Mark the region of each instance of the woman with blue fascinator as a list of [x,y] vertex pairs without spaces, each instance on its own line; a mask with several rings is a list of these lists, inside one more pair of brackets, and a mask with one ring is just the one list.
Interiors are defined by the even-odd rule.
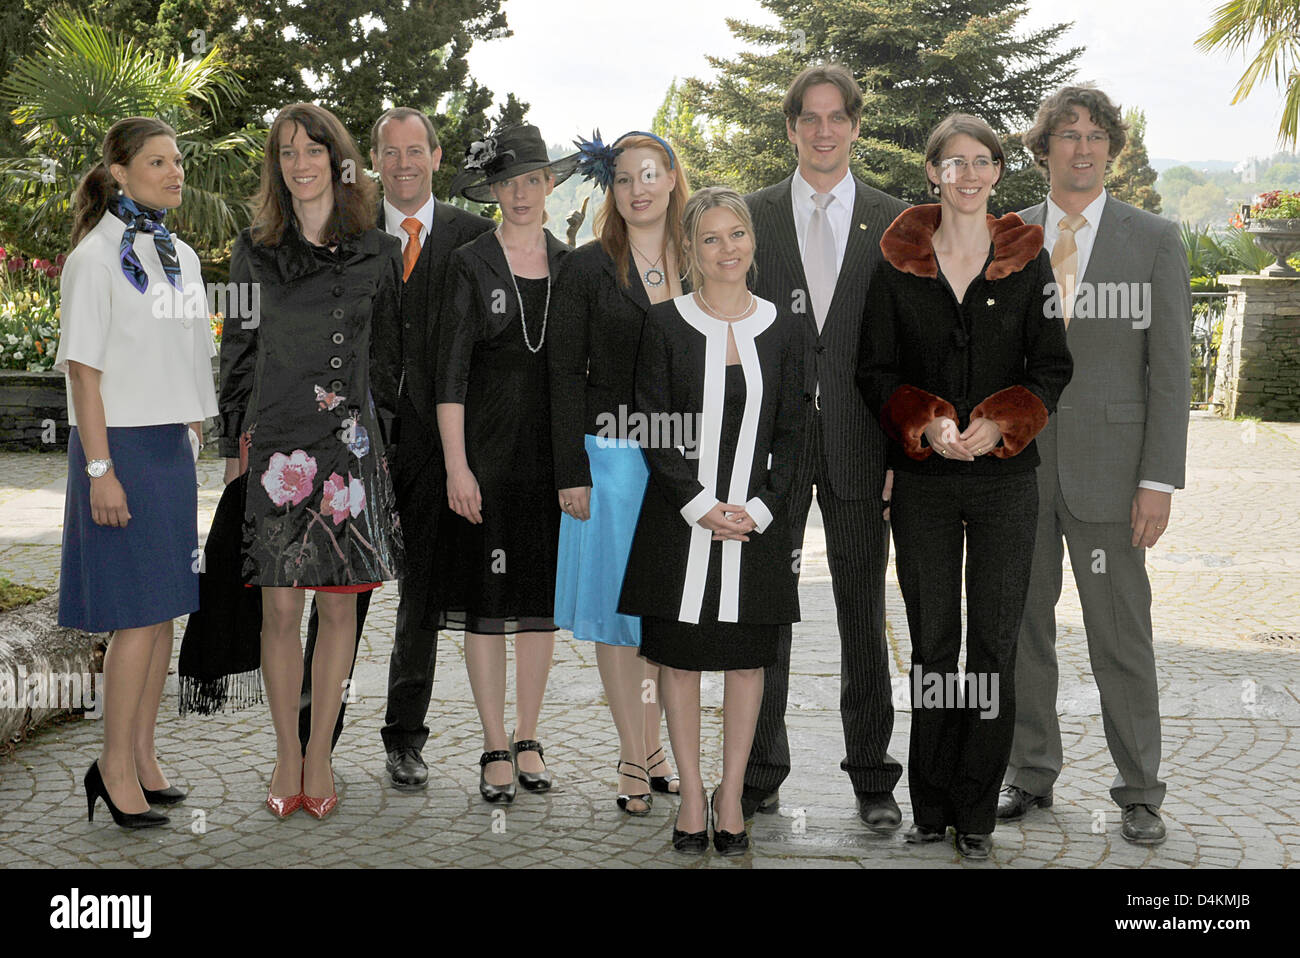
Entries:
[[[497,130],[472,142],[451,191],[476,202],[500,204],[502,224],[455,251],[449,262],[439,330],[437,413],[447,472],[448,515],[441,521],[435,564],[436,628],[464,629],[467,673],[483,729],[484,750],[480,757],[480,795],[490,803],[510,803],[515,797],[515,779],[526,790],[545,793],[553,783],[536,733],[554,645],[554,593],[559,514],[554,496],[546,354],[550,343],[554,277],[569,248],[544,228],[546,196],[576,168],[577,154],[552,160],[536,126],[522,125]],[[506,634],[515,635],[516,712],[513,736],[505,727]]]
[[74,201],[73,249],[62,272],[61,338],[54,367],[66,374],[70,432],[58,619],[61,626],[113,634],[103,662],[103,750],[84,777],[90,819],[101,797],[118,826],[136,828],[164,825],[169,818],[149,806],[183,802],[186,793],[170,785],[153,747],[156,718],[172,651],[173,619],[198,609],[196,471],[204,419],[218,413],[210,360],[215,356],[198,256],[164,226],[164,213],[181,204],[184,173],[173,129],[158,119],[134,117],[115,122],[105,137],[101,161],[81,179]]
[[640,658],[640,619],[616,611],[629,551],[649,472],[634,431],[633,373],[644,318],[651,305],[681,295],[682,213],[691,189],[671,147],[655,134],[633,131],[603,145],[597,132],[591,141],[580,141],[579,170],[606,192],[595,226],[597,239],[568,256],[557,280],[550,357],[552,438],[561,518],[555,624],[596,645],[596,660],[619,737],[617,806],[632,816],[646,815],[651,809],[651,790],[676,794],[678,782],[660,743],[659,668]]

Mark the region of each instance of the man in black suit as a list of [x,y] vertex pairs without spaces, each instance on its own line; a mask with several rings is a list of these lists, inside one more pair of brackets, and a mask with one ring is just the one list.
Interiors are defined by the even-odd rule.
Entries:
[[[756,294],[803,315],[814,333],[805,398],[811,419],[799,477],[791,494],[793,550],[800,550],[814,485],[823,518],[841,641],[841,710],[847,751],[840,767],[850,775],[862,820],[875,832],[893,832],[902,822],[892,791],[903,769],[887,752],[894,722],[884,625],[884,587],[889,538],[881,501],[886,476],[886,436],[865,405],[854,381],[867,284],[881,256],[879,245],[883,232],[908,205],[864,184],[848,171],[852,143],[858,136],[863,96],[849,69],[838,64],[806,68],[792,83],[783,102],[788,137],[798,156],[798,170],[780,183],[746,196],[757,231]],[[743,802],[746,814],[778,808],[778,788],[791,769],[785,720],[791,641],[789,627],[784,628],[779,663],[766,669],[762,706],[745,779]]]
[[[401,306],[401,381],[391,455],[392,474],[405,545],[406,567],[401,581],[395,639],[390,660],[387,713],[382,733],[390,779],[397,788],[425,787],[429,775],[421,751],[430,731],[424,723],[431,695],[436,657],[437,630],[422,627],[432,588],[432,561],[437,522],[445,497],[445,471],[433,402],[438,313],[449,253],[493,227],[493,222],[436,200],[431,193],[432,174],[439,169],[442,153],[433,123],[417,109],[396,107],[380,116],[371,130],[371,166],[379,172],[385,193],[378,225],[403,242],[404,282]],[[300,732],[310,703],[310,662],[314,645],[316,620],[314,610],[309,625]],[[361,593],[358,603],[358,641],[368,607],[370,593]],[[342,708],[334,736],[336,742],[344,721]]]

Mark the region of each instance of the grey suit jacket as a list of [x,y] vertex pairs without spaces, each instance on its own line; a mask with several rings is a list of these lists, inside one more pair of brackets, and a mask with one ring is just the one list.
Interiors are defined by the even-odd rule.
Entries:
[[744,197],[753,217],[757,244],[755,294],[799,315],[808,325],[809,354],[805,364],[807,384],[805,396],[810,409],[815,391],[820,383],[820,405],[825,438],[824,449],[827,479],[835,495],[844,499],[878,498],[884,478],[887,441],[883,430],[867,408],[855,381],[867,287],[881,255],[879,243],[885,230],[908,205],[873,188],[855,177],[855,200],[847,244],[833,297],[820,335],[812,312],[792,210],[791,177]]
[[[1053,421],[1039,442],[1043,469],[1056,469],[1061,493],[1070,512],[1081,521],[1127,523],[1138,480],[1149,480],[1183,488],[1189,415],[1191,299],[1188,267],[1177,224],[1107,196],[1066,335],[1074,365],[1074,376],[1061,395]],[[1020,213],[1025,222],[1044,224],[1045,202]]]

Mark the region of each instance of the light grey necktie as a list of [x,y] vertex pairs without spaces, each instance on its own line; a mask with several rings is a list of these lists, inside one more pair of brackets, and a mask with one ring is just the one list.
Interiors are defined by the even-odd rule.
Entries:
[[803,256],[804,269],[809,288],[809,296],[818,331],[822,330],[833,296],[838,272],[836,247],[826,207],[836,198],[830,193],[815,193],[813,197],[814,207],[806,232]]

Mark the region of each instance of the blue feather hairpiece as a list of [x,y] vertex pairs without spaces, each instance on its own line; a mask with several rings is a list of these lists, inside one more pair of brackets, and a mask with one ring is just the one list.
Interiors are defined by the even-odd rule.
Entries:
[[622,150],[603,143],[598,129],[593,132],[592,140],[575,139],[573,142],[581,154],[575,170],[587,180],[594,182],[607,192],[614,177],[616,159]]
[[586,180],[593,180],[607,192],[614,178],[616,159],[624,151],[616,144],[630,136],[646,136],[656,141],[663,147],[668,158],[669,170],[674,167],[674,153],[667,143],[660,137],[652,133],[641,131],[631,131],[622,135],[609,145],[603,144],[598,128],[590,141],[579,139],[573,141],[580,151],[581,156],[577,165],[577,172],[581,173]]

